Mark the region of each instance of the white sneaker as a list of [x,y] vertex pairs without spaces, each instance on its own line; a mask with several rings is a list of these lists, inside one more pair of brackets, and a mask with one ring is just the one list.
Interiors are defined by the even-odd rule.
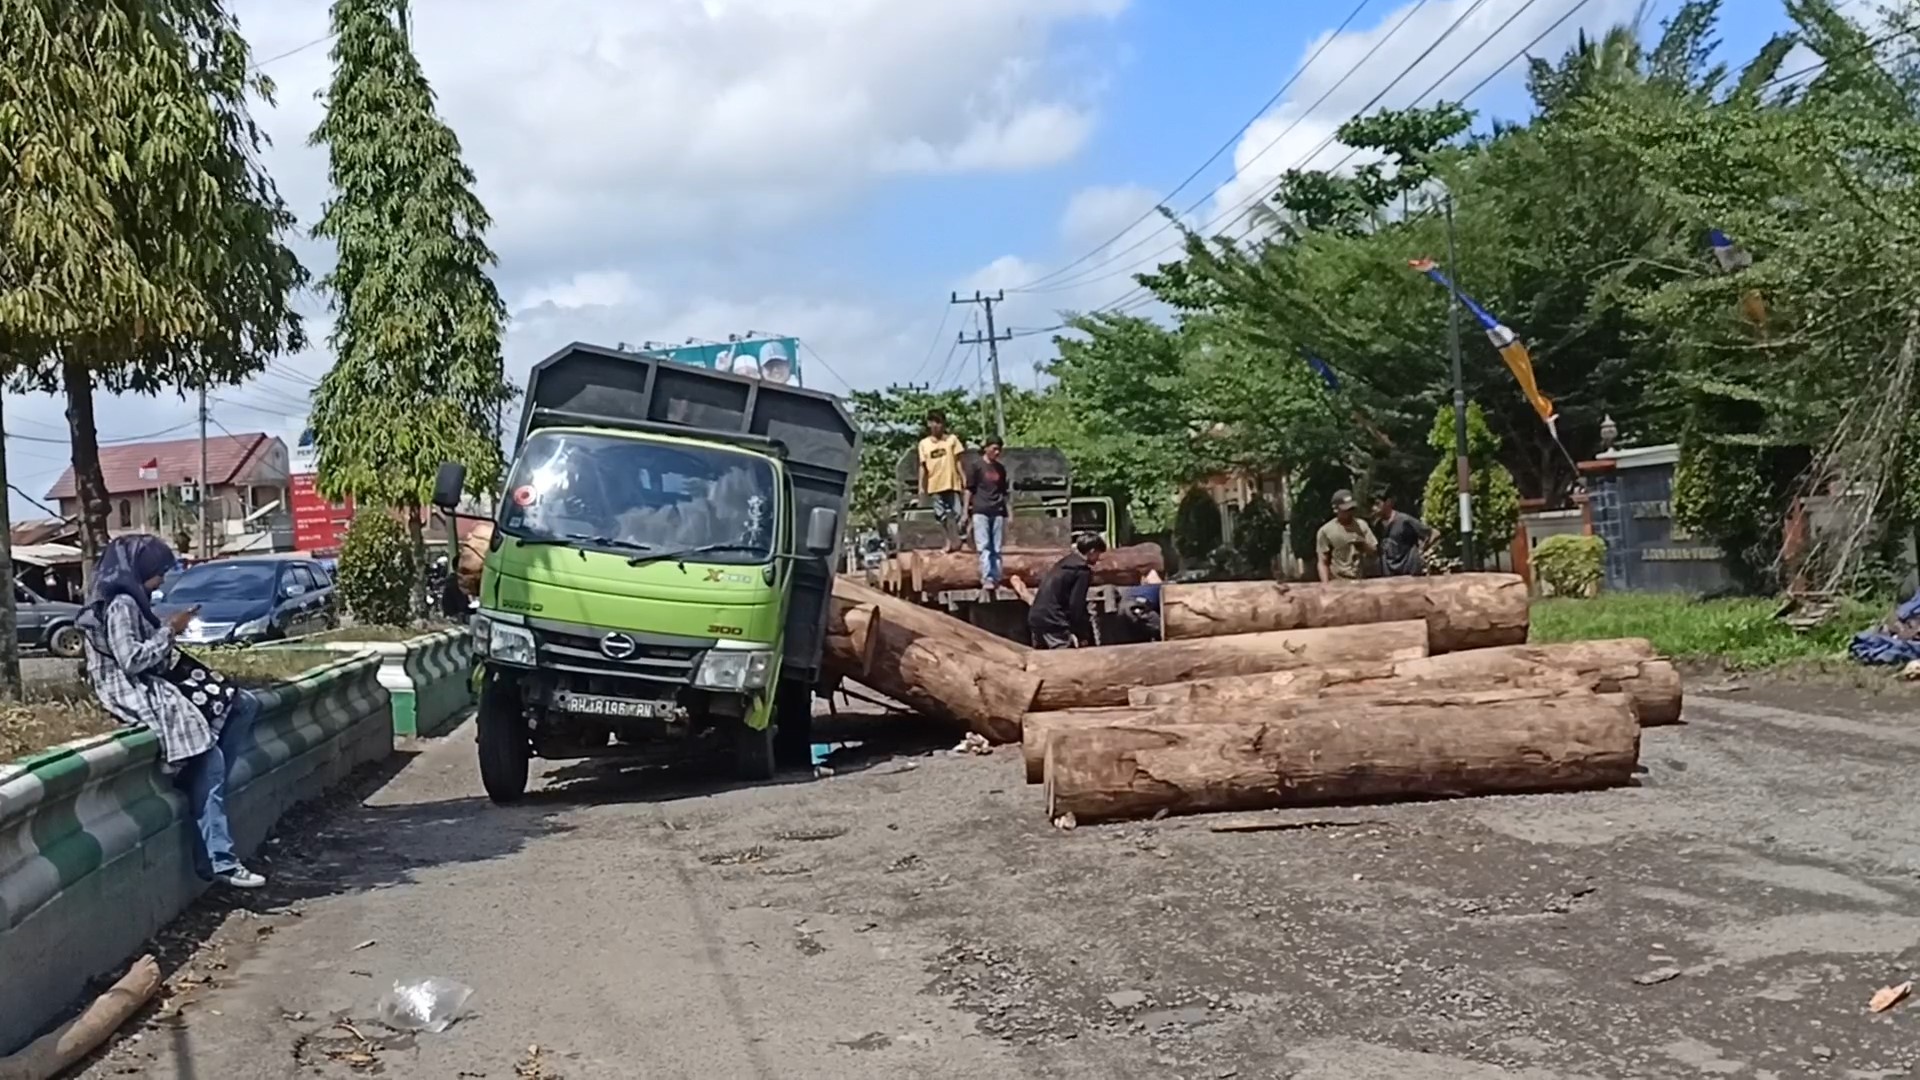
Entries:
[[268,883],[267,878],[242,866],[215,875],[215,882],[237,889],[250,890],[262,888]]

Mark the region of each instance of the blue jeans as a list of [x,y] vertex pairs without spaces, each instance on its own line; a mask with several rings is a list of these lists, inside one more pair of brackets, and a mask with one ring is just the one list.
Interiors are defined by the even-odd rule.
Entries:
[[248,691],[236,691],[235,699],[215,744],[208,751],[189,762],[175,781],[187,798],[201,840],[194,852],[196,871],[205,879],[240,868],[241,864],[234,850],[225,802],[230,762],[243,751],[259,712],[259,700]]
[[1005,516],[976,514],[971,519],[972,534],[978,557],[982,584],[991,583],[996,586],[1002,582],[1002,551],[1004,544],[1006,521]]

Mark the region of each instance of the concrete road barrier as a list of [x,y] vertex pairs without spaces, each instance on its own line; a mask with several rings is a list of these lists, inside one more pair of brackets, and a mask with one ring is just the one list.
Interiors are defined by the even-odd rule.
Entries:
[[293,639],[286,647],[353,653],[371,651],[381,656],[380,681],[391,694],[395,736],[404,738],[437,734],[464,713],[474,701],[469,679],[473,663],[468,629],[459,627],[425,634],[402,642],[334,640],[315,643],[305,639]]
[[[146,729],[130,729],[73,743],[0,766],[0,1055],[17,1048],[75,1004],[91,978],[120,968],[207,887],[192,870],[194,833],[183,798],[158,768],[158,739]],[[259,694],[262,708],[249,745],[233,765],[228,805],[237,846],[244,856],[256,849],[286,809],[319,795],[361,765],[387,757],[393,746],[390,696],[378,677],[382,658],[363,652],[328,664]]]

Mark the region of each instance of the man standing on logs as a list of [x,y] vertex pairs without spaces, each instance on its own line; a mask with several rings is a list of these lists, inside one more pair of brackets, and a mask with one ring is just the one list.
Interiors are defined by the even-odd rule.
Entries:
[[1413,516],[1397,512],[1392,495],[1382,495],[1376,503],[1376,517],[1379,522],[1382,572],[1384,576],[1421,576],[1424,572],[1424,549],[1434,535],[1432,528]]
[[982,450],[982,459],[968,477],[966,488],[967,517],[979,561],[981,590],[992,592],[1002,580],[1002,554],[1008,510],[1008,478],[1006,468],[1000,463],[1003,441],[996,437],[987,439]]
[[1343,489],[1335,492],[1332,501],[1335,517],[1322,526],[1316,537],[1319,579],[1324,583],[1336,580],[1359,580],[1364,577],[1363,556],[1378,554],[1378,544],[1368,524],[1356,514],[1357,503],[1351,491]]
[[1075,539],[1074,548],[1044,575],[1030,603],[1029,624],[1035,647],[1043,649],[1074,648],[1077,639],[1081,645],[1093,645],[1094,637],[1087,602],[1087,593],[1092,577],[1092,569],[1108,549],[1105,540],[1097,534],[1084,534]]
[[947,430],[945,414],[937,409],[927,414],[927,433],[918,444],[922,492],[928,496],[936,519],[941,524],[946,538],[945,551],[950,552],[958,550],[957,530],[961,527],[966,484],[961,461],[965,446],[960,439]]

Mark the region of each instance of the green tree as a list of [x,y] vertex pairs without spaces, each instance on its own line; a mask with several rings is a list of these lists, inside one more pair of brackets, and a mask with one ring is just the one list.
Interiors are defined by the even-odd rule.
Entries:
[[[503,466],[496,430],[500,411],[513,395],[502,370],[501,340],[505,309],[488,272],[496,259],[483,238],[489,221],[454,133],[435,113],[432,91],[407,38],[407,0],[335,0],[332,11],[334,77],[325,95],[325,115],[311,142],[327,148],[333,193],[312,233],[335,244],[337,264],[321,283],[336,316],[330,340],[337,360],[315,391],[312,422],[319,451],[318,486],[330,498],[351,496],[364,504],[405,508],[417,564],[425,563],[420,508],[428,504],[438,464],[450,460],[465,462],[471,491],[493,491]],[[424,605],[424,583],[416,585],[416,603]]]
[[[1478,403],[1468,403],[1468,443],[1471,474],[1473,528],[1476,550],[1484,566],[1491,564],[1488,556],[1509,546],[1517,529],[1519,516],[1519,494],[1509,471],[1497,461],[1498,443]],[[1449,405],[1435,416],[1428,443],[1442,458],[1429,477],[1423,493],[1422,519],[1438,532],[1432,548],[1448,559],[1460,558],[1460,519],[1456,465],[1453,455],[1456,439],[1454,413]]]
[[412,594],[421,571],[412,540],[392,515],[376,511],[356,513],[341,547],[337,586],[344,604],[357,622],[370,625],[403,626],[410,622]]
[[249,50],[237,24],[219,0],[107,0],[83,5],[49,0],[0,0],[0,376],[65,396],[87,571],[107,533],[108,501],[100,466],[93,391],[149,393],[239,382],[278,352],[304,347],[300,324],[288,301],[306,276],[282,238],[294,222],[257,160],[266,140],[248,115],[248,94],[271,101],[271,83],[251,71]]

